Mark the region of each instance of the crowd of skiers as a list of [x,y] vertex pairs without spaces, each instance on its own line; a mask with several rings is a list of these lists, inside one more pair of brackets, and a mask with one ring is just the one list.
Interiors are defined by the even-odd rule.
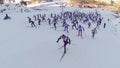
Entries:
[[[84,37],[83,36],[83,31],[85,31],[85,28],[81,25],[84,24],[89,28],[87,29],[92,28],[91,33],[92,33],[91,37],[94,38],[95,34],[97,33],[97,29],[101,27],[100,26],[102,22],[103,18],[97,11],[95,12],[83,13],[85,12],[80,12],[76,10],[76,11],[71,12],[71,11],[62,12],[59,14],[52,13],[45,15],[47,14],[37,14],[32,16],[34,17],[27,17],[29,22],[31,26],[32,27],[33,27],[37,28],[38,24],[40,27],[41,23],[46,23],[51,26],[53,26],[56,31],[58,28],[57,26],[59,25],[60,27],[60,24],[64,31],[66,31],[68,34],[70,30],[69,31],[70,27],[72,30],[77,30],[78,32],[78,36]],[[103,28],[107,27],[106,26],[106,23],[104,23]],[[91,25],[96,25],[93,27],[91,27]]]
[[[69,11],[65,11],[67,12],[62,12],[59,14],[52,13],[45,15],[47,14],[38,14],[31,16],[33,17],[28,16],[30,17],[26,17],[28,18],[28,23],[29,21],[30,26],[34,28],[35,27],[36,29],[38,25],[39,27],[41,24],[45,24],[44,23],[54,27],[55,31],[56,30],[59,28],[57,27],[61,25],[61,29],[62,27],[64,32],[65,30],[68,34],[69,32],[71,27],[71,30],[77,30],[78,34],[77,32],[77,36],[80,36],[82,39],[83,35],[83,32],[86,30],[85,27],[86,25],[88,30],[89,28],[91,31],[91,37],[93,38],[96,36],[94,35],[98,33],[97,32],[100,27],[102,23],[103,18],[97,11],[95,12],[91,12],[87,13],[76,11],[73,12]],[[57,42],[58,43],[60,39],[62,39],[64,44],[62,47],[64,47],[64,55],[66,52],[66,46],[67,44],[71,44],[71,40],[67,35],[63,34],[57,39],[56,43]],[[11,18],[7,13],[4,18],[4,20],[11,19]],[[102,27],[103,26],[104,29],[106,27],[106,23],[103,23]],[[96,25],[92,27],[91,26],[91,25]],[[85,25],[85,26],[81,26],[84,25]]]

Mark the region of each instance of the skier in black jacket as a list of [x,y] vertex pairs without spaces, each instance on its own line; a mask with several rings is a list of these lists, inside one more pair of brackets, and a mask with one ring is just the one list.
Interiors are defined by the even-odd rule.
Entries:
[[58,43],[60,39],[63,39],[64,45],[61,47],[64,47],[64,55],[66,52],[66,46],[67,44],[71,44],[71,41],[69,37],[63,34],[58,38],[57,43]]
[[10,19],[12,18],[7,15],[9,14],[6,14],[4,18],[4,20]]

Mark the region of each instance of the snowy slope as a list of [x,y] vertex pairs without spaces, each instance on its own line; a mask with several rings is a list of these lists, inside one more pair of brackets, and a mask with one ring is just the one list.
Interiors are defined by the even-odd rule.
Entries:
[[120,18],[118,18],[112,21],[112,27],[116,27],[113,29],[117,32],[116,33],[120,34]]
[[[25,13],[19,13],[15,12],[13,13],[8,12],[12,18],[11,20],[5,20],[4,22],[3,17],[7,12],[3,13],[1,13],[0,18],[0,68],[120,68],[120,62],[119,64],[120,58],[119,59],[120,55],[119,56],[120,49],[120,41],[119,43],[120,38],[117,37],[120,35],[115,35],[114,32],[114,28],[117,28],[110,23],[116,18],[112,15],[115,14],[111,12],[106,10],[97,9],[97,11],[99,11],[104,18],[103,23],[106,22],[107,24],[106,30],[101,27],[102,28],[98,29],[98,32],[94,39],[91,38],[91,29],[88,29],[87,26],[84,25],[86,30],[85,31],[82,39],[79,37],[77,37],[77,31],[71,30],[69,34],[63,31],[63,28],[59,27],[58,28],[56,31],[50,26],[48,24],[42,23],[41,27],[37,25],[37,28],[31,28],[30,25],[27,20],[27,16],[29,16],[31,17],[36,14],[43,13],[50,14],[50,12],[60,13],[61,11],[59,7],[48,6],[46,7],[42,6],[44,10],[45,9],[48,9],[46,10],[38,11],[34,10],[28,13],[24,12]],[[57,45],[56,41],[59,36],[64,33],[68,35],[72,40],[72,44],[67,46],[67,54],[66,54],[61,62],[59,62],[59,60],[63,52],[63,49],[59,49],[63,44],[61,40]],[[73,7],[67,7],[63,10],[66,11],[73,11],[77,9],[78,11],[85,12],[91,12],[96,10],[94,9],[83,8]],[[110,20],[110,22],[107,21],[108,17]]]

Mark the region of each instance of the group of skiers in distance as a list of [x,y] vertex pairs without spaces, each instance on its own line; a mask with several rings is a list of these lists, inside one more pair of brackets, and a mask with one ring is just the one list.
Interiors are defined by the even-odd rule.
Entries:
[[[30,23],[31,27],[33,27],[37,28],[37,25],[39,25],[39,26],[44,23],[46,23],[51,26],[53,26],[53,27],[56,31],[58,28],[58,26],[62,25],[61,26],[65,32],[69,33],[70,29],[71,26],[71,30],[77,30],[78,32],[78,34],[76,34],[82,38],[83,36],[83,32],[86,30],[84,26],[81,25],[85,25],[89,28],[87,29],[91,29],[92,27],[91,34],[92,34],[91,37],[94,38],[96,33],[97,33],[97,29],[101,27],[100,26],[102,22],[103,18],[97,11],[93,12],[86,13],[77,11],[70,12],[72,11],[67,11],[65,12],[61,12],[60,14],[52,13],[46,15],[45,13],[43,14],[38,14],[31,16],[33,17],[28,16],[30,17],[26,17],[28,18],[28,22]],[[104,23],[103,28],[107,27],[106,26],[106,23]],[[96,25],[94,27],[90,26],[92,25]]]

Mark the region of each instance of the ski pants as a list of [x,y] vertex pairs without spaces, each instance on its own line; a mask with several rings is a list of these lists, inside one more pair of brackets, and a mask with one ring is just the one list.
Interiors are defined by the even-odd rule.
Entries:
[[66,52],[66,46],[68,43],[68,41],[64,41],[64,55]]

